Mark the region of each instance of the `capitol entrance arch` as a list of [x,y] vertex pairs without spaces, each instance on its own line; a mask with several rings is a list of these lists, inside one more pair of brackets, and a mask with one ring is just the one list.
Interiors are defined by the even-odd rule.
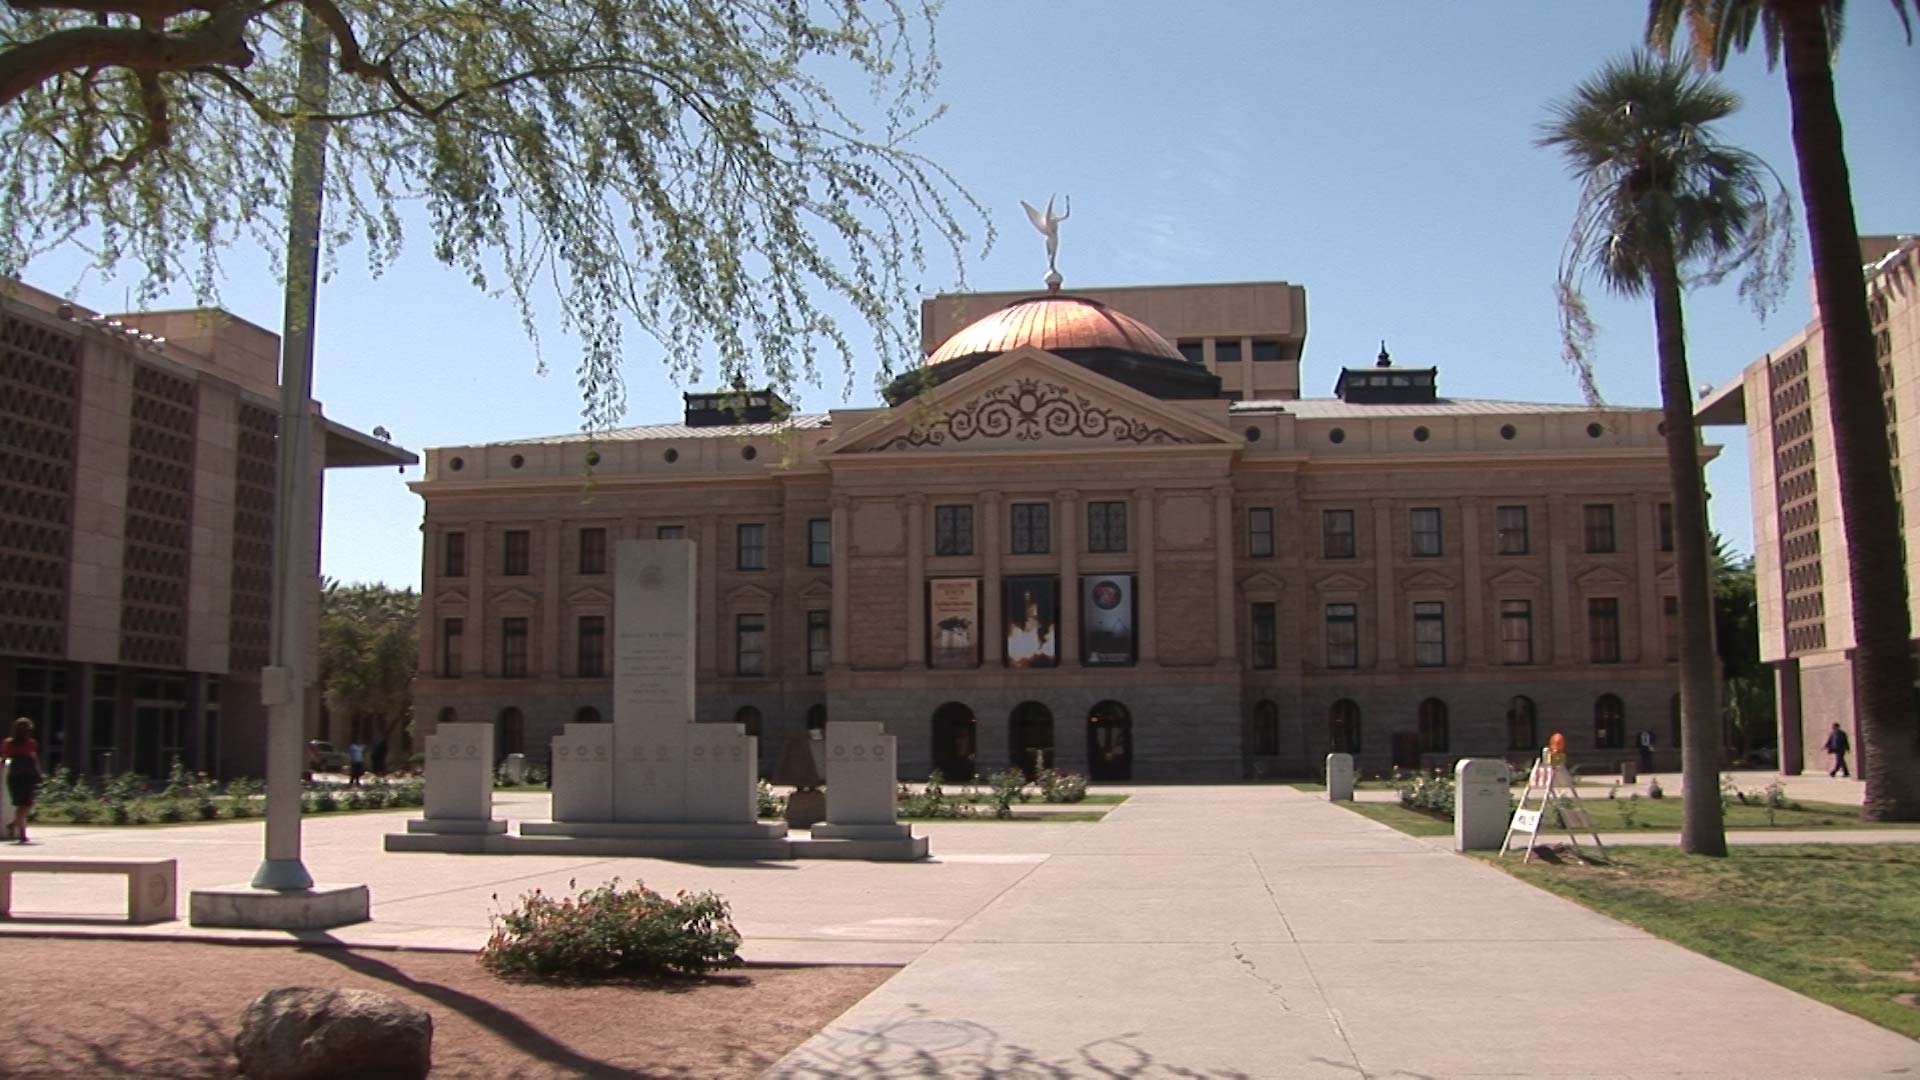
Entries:
[[1090,780],[1098,782],[1126,781],[1131,779],[1132,721],[1130,711],[1121,703],[1109,700],[1098,703],[1089,712],[1087,719],[1087,743]]

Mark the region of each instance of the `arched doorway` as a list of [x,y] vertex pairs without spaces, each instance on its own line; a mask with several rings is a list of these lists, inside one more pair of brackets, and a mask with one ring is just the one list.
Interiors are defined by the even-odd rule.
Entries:
[[574,719],[574,723],[601,723],[601,715],[597,709],[591,706],[583,706],[577,710]]
[[1095,781],[1123,781],[1131,779],[1132,736],[1130,711],[1117,701],[1102,701],[1089,710],[1087,722],[1089,777]]
[[1421,754],[1444,754],[1449,752],[1450,746],[1449,716],[1447,707],[1443,701],[1437,698],[1427,698],[1420,703],[1417,716],[1419,747]]
[[436,722],[439,725],[450,724],[458,721],[458,717],[457,710],[451,706],[445,706],[440,709],[437,715]]
[[1277,756],[1280,750],[1279,721],[1279,708],[1273,701],[1263,699],[1257,703],[1253,711],[1249,736],[1249,753],[1254,756]]
[[949,702],[937,708],[932,717],[932,768],[939,770],[949,781],[964,781],[972,779],[976,773],[977,747],[976,743],[977,727],[975,716],[967,706],[956,702]]
[[1359,754],[1362,745],[1361,730],[1361,714],[1358,704],[1349,699],[1340,699],[1331,706],[1329,713],[1329,753]]
[[1012,766],[1021,769],[1030,781],[1036,777],[1035,755],[1037,750],[1041,756],[1043,768],[1053,768],[1055,755],[1054,719],[1050,710],[1042,703],[1029,701],[1016,706],[1009,718],[1010,748],[1010,759]]
[[516,707],[507,707],[499,713],[496,723],[496,735],[495,753],[496,761],[502,760],[509,754],[524,753],[525,731],[525,723],[523,713]]
[[828,719],[827,714],[827,706],[823,703],[817,703],[807,710],[805,721],[807,731],[811,739],[824,740]]
[[755,706],[744,706],[735,713],[733,722],[744,727],[746,735],[756,738],[760,737],[763,719],[762,714]]
[[1597,698],[1594,709],[1594,749],[1620,749],[1624,744],[1624,704],[1617,695],[1606,694]]

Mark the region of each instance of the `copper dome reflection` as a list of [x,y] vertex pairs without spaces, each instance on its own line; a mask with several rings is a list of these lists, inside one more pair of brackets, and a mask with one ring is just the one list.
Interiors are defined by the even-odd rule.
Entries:
[[926,364],[935,365],[968,356],[1004,353],[1028,345],[1050,352],[1077,349],[1110,349],[1178,361],[1187,359],[1166,338],[1132,317],[1093,300],[1065,295],[1044,295],[1017,301],[976,321],[956,333],[929,356]]

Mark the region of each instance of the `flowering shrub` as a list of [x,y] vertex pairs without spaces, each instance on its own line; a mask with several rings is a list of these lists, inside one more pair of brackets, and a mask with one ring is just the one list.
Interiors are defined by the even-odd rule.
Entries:
[[481,964],[502,977],[554,980],[596,980],[662,973],[701,974],[713,968],[738,964],[739,934],[731,922],[729,905],[715,893],[679,893],[670,900],[636,882],[624,888],[618,878],[569,898],[550,897],[537,889],[523,896],[515,909],[492,916],[492,935],[478,957]]
[[1041,790],[1043,801],[1050,803],[1076,803],[1086,799],[1089,778],[1080,774],[1061,772],[1045,768],[1037,776],[1037,783]]
[[944,777],[939,769],[931,770],[922,791],[917,792],[905,784],[900,785],[897,796],[899,816],[909,818],[957,818],[977,816],[974,808],[966,803],[948,798],[944,790]]
[[1012,817],[1012,804],[1017,799],[1023,802],[1027,799],[1025,792],[1027,781],[1025,775],[1020,769],[1010,767],[996,772],[989,776],[990,799],[995,817],[1005,819]]
[[1420,776],[1408,783],[1404,783],[1399,787],[1400,803],[1404,808],[1451,820],[1455,817],[1455,786],[1452,778],[1443,776]]

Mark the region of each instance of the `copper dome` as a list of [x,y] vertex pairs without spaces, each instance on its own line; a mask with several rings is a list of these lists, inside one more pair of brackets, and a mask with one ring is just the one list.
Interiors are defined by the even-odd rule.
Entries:
[[927,358],[930,366],[969,356],[1003,353],[1029,345],[1054,353],[1066,349],[1109,349],[1178,361],[1185,359],[1176,347],[1160,334],[1130,316],[1089,299],[1064,295],[1046,295],[1019,300],[978,320],[953,335]]

